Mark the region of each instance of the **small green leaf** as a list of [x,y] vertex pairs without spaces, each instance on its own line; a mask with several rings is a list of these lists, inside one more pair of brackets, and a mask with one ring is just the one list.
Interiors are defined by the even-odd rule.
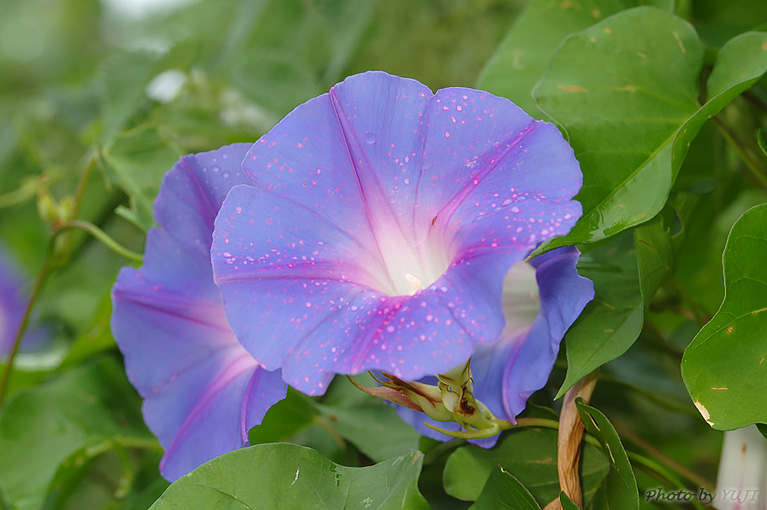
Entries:
[[470,508],[470,510],[541,510],[541,508],[528,490],[519,480],[499,466],[490,473],[490,475],[481,493],[474,504]]
[[238,14],[242,9],[236,10],[238,30],[232,30],[224,60],[216,59],[215,65],[226,70],[233,85],[254,102],[280,118],[299,104],[324,91],[339,79],[344,68],[357,49],[359,41],[373,17],[376,0],[361,0],[354,2],[331,0],[320,0],[307,4],[299,0],[270,0],[251,5],[249,15]]
[[761,32],[749,32],[738,35],[726,43],[718,53],[716,62],[707,83],[707,103],[726,93],[730,99],[749,89],[767,70],[767,33]]
[[288,386],[287,397],[270,407],[260,424],[250,429],[249,434],[250,444],[257,444],[285,441],[289,439],[297,433],[309,427],[315,423],[316,412],[313,407],[312,399]]
[[674,179],[677,174],[693,140],[707,120],[716,115],[735,98],[756,83],[767,71],[767,32],[751,32],[739,35],[726,43],[718,53],[715,65],[707,82],[707,101],[680,129],[673,142],[672,166]]
[[560,494],[560,502],[562,506],[563,510],[580,510],[576,504],[562,491]]
[[142,99],[146,99],[145,90],[147,85],[157,72],[160,59],[158,54],[146,52],[129,52],[115,55],[104,61],[100,67],[99,74],[99,84],[101,96],[104,138],[107,139],[116,134],[123,128],[130,117],[134,112]]
[[140,129],[119,136],[102,149],[102,156],[107,176],[110,182],[122,188],[130,197],[131,209],[118,208],[118,212],[144,230],[148,230],[154,223],[152,210],[154,199],[158,191],[163,176],[178,159],[179,154],[165,143],[154,129]]
[[767,439],[767,424],[761,423],[757,423],[756,426],[761,435]]
[[192,508],[276,508],[286,510],[312,507],[355,510],[368,508],[387,509],[425,509],[429,506],[418,491],[417,483],[424,454],[414,452],[365,468],[349,468],[334,463],[309,448],[282,443],[259,445],[230,452],[207,463],[173,483],[150,509],[155,510],[186,510]]
[[[321,88],[312,69],[290,54],[282,54],[263,50],[255,52],[251,51],[232,64],[231,81],[233,85],[243,92],[245,96],[279,116],[286,114],[298,105],[317,95],[321,92]],[[280,94],[275,94],[274,90],[279,90]]]
[[88,327],[77,337],[64,358],[61,363],[61,367],[74,367],[97,354],[112,349],[116,346],[110,327],[110,322],[112,310],[112,303],[110,294],[106,293],[103,297]]
[[767,395],[764,390],[767,385],[767,338],[764,334],[767,328],[767,271],[764,256],[767,251],[767,205],[759,205],[745,212],[732,227],[723,254],[725,296],[720,308],[711,321],[701,329],[686,350],[681,365],[683,378],[692,399],[706,421],[713,427],[720,430],[730,430],[743,427],[753,423],[767,421]]
[[341,436],[355,445],[358,449],[372,460],[377,462],[400,455],[418,448],[420,436],[414,428],[406,423],[399,417],[395,408],[372,397],[365,403],[348,406],[325,406],[321,404],[314,404],[317,410]]
[[533,0],[518,18],[499,47],[483,68],[477,83],[478,88],[509,99],[526,111],[531,116],[541,119],[541,113],[538,109],[532,95],[533,88],[543,75],[555,51],[564,38],[569,35],[587,28],[609,16],[628,8],[649,4],[668,9],[672,6],[673,0],[662,0],[646,2],[639,0],[585,0],[578,2],[562,2],[550,0]]
[[637,227],[634,231],[634,243],[636,251],[640,287],[645,310],[648,306],[655,293],[671,272],[674,255],[670,233],[665,227],[662,215],[658,214],[650,221]]
[[636,480],[628,458],[618,435],[608,419],[597,409],[584,404],[579,398],[576,403],[582,420],[588,433],[596,437],[601,443],[610,463],[610,471],[598,489],[588,508],[595,510],[630,510],[639,508],[639,496]]
[[643,305],[638,275],[637,260],[631,237],[627,235],[613,242],[592,250],[582,255],[578,265],[579,273],[593,281],[595,288],[595,298],[586,307],[579,318],[568,331],[565,337],[568,366],[566,378],[559,390],[558,399],[574,384],[600,366],[622,355],[631,347],[641,332],[644,318]]
[[[405,423],[399,416],[394,407],[361,391],[351,383],[347,377],[340,376],[335,378],[321,401],[311,401],[312,406],[327,426],[331,427],[342,437],[352,443],[363,453],[376,462],[402,455],[409,451],[418,449],[421,437],[413,427]],[[374,378],[366,373],[355,376],[357,383],[368,386],[377,385]]]
[[155,445],[156,441],[144,427],[139,410],[139,399],[125,378],[123,368],[111,358],[103,358],[97,362],[81,367],[54,380],[36,387],[19,390],[9,399],[0,416],[0,487],[12,510],[38,510],[45,498],[46,491],[61,463],[78,451],[82,452],[84,460],[102,452],[104,443],[116,438],[125,443]]
[[757,142],[760,148],[765,155],[767,155],[767,126],[757,130],[756,134]]
[[[449,456],[443,475],[446,493],[461,500],[472,501],[479,497],[491,472],[499,466],[516,477],[532,494],[539,504],[546,504],[558,496],[560,490],[557,469],[557,436],[556,431],[544,429],[525,429],[510,432],[504,435],[494,448],[486,449],[471,445],[459,448]],[[599,449],[591,445],[584,446],[581,470],[581,477],[584,489],[584,499],[588,500],[594,493],[597,487],[609,470],[609,465]]]

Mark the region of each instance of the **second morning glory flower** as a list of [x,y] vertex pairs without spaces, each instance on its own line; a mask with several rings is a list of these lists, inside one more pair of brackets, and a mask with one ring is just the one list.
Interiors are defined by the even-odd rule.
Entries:
[[447,88],[434,93],[420,83],[377,71],[350,77],[326,93],[298,107],[253,146],[242,163],[253,185],[233,187],[217,217],[211,254],[216,281],[222,293],[229,322],[239,341],[267,369],[281,368],[286,382],[307,394],[323,394],[332,376],[379,368],[407,381],[446,371],[466,361],[480,344],[494,342],[505,325],[501,306],[503,281],[508,269],[549,238],[567,233],[581,214],[580,204],[572,199],[581,186],[582,176],[572,150],[552,124],[535,121],[510,101],[469,88]]
[[159,468],[164,477],[172,481],[218,455],[248,445],[248,430],[259,423],[271,405],[284,398],[287,388],[278,371],[265,371],[237,342],[226,320],[219,292],[214,283],[209,253],[214,219],[226,194],[233,185],[248,181],[239,165],[250,144],[237,144],[206,153],[185,156],[165,176],[153,210],[159,226],[148,233],[143,266],[137,270],[130,267],[122,268],[112,292],[114,308],[111,324],[116,341],[125,358],[126,371],[130,380],[144,398],[143,410],[145,421],[166,451]]
[[[474,383],[473,395],[497,418],[513,422],[518,414],[523,410],[530,395],[545,385],[557,356],[563,336],[594,296],[594,289],[591,281],[578,275],[576,265],[580,254],[574,247],[565,247],[514,265],[504,278],[503,309],[506,322],[503,332],[495,342],[478,346],[470,364]],[[426,423],[444,430],[460,432],[462,427],[456,423],[435,421],[425,414],[398,406],[397,410],[404,420],[412,425],[423,435],[445,441],[453,438],[428,427]],[[498,439],[497,435],[470,441],[484,447],[492,447]],[[436,383],[436,378],[431,377],[421,381],[430,384]]]

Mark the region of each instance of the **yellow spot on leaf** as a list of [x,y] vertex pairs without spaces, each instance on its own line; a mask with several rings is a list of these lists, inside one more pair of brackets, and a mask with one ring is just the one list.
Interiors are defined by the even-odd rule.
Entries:
[[522,54],[521,50],[516,50],[512,51],[512,67],[518,70],[523,68],[523,67],[520,62],[520,58]]
[[601,10],[597,7],[595,7],[592,11],[591,13],[594,18],[600,18],[601,16]]
[[726,387],[711,387],[711,390],[717,391],[720,390],[728,390],[728,388]]
[[626,86],[616,87],[615,90],[618,91],[635,92],[637,91],[637,87],[633,85],[624,85]]
[[761,49],[764,51],[767,51],[767,41],[764,41],[766,42],[761,45]]
[[602,30],[607,34],[611,34],[612,32],[610,28],[606,27]]
[[729,326],[726,330],[727,333],[732,333],[733,329],[733,326]]
[[584,92],[589,90],[583,87],[574,86],[570,86],[559,84],[556,87],[567,92]]

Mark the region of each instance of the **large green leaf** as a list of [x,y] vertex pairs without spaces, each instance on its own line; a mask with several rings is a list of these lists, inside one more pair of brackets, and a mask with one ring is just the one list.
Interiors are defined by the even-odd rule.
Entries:
[[[518,479],[532,494],[538,503],[545,505],[559,495],[560,490],[557,469],[557,436],[556,431],[544,429],[525,429],[507,433],[493,449],[485,449],[471,445],[458,448],[448,459],[444,473],[444,483],[446,492],[456,498],[469,501],[478,499],[490,474],[499,465]],[[588,500],[607,473],[609,466],[605,458],[598,449],[587,444],[584,449],[581,473],[584,490],[584,499]]]
[[672,146],[676,132],[698,109],[698,81],[702,63],[702,48],[696,33],[686,21],[658,9],[641,7],[623,12],[566,39],[554,56],[546,73],[533,92],[540,108],[564,127],[582,167],[585,181],[577,199],[583,204],[583,217],[568,236],[553,241],[551,247],[580,242],[589,242],[608,237],[654,216],[664,204],[672,182],[670,162]]
[[559,390],[557,398],[561,397],[570,387],[595,369],[625,353],[638,337],[641,331],[644,317],[642,296],[638,276],[637,260],[630,235],[614,242],[601,246],[582,255],[578,265],[579,273],[593,281],[595,288],[595,298],[586,307],[578,319],[568,331],[565,337],[568,366],[566,378]]
[[591,242],[611,236],[653,217],[661,210],[692,141],[704,123],[755,82],[767,69],[766,33],[748,33],[735,38],[722,49],[708,83],[708,101],[701,107],[698,103],[702,50],[700,40],[691,26],[681,19],[658,9],[642,7],[625,11],[566,39],[554,56],[546,73],[533,92],[540,108],[562,125],[581,164],[584,175],[584,184],[577,198],[583,205],[584,216],[569,234],[550,243],[546,249],[581,242]]
[[519,480],[499,466],[490,473],[490,475],[481,493],[474,504],[470,508],[470,510],[541,510],[541,508],[527,489]]
[[674,0],[583,0],[563,2],[558,0],[533,0],[519,17],[499,47],[483,69],[478,80],[477,87],[511,100],[533,117],[542,118],[532,96],[533,88],[543,75],[545,70],[558,46],[566,36],[585,29],[607,17],[626,9],[640,5],[656,5],[660,7],[670,9]]
[[714,428],[722,430],[736,429],[757,422],[767,422],[767,366],[764,362],[767,357],[767,267],[764,260],[767,249],[767,205],[760,205],[749,210],[740,217],[731,230],[723,255],[725,297],[719,310],[710,322],[701,329],[687,349],[682,360],[682,375],[691,397],[706,421]]
[[87,365],[50,382],[36,387],[19,390],[10,399],[0,415],[0,487],[11,510],[38,510],[45,499],[48,487],[61,464],[74,455],[80,460],[72,459],[77,465],[107,449],[112,441],[125,445],[153,447],[157,443],[143,425],[139,410],[138,399],[125,378],[122,367],[111,358],[104,358],[96,363]]
[[429,507],[418,491],[417,482],[424,454],[415,452],[364,468],[349,468],[334,463],[309,448],[282,443],[259,445],[234,451],[213,460],[173,483],[150,509],[157,510],[186,510],[192,508],[278,508],[282,510],[313,508],[342,509],[424,509]]
[[628,458],[617,433],[605,415],[598,410],[585,404],[579,400],[576,402],[578,410],[587,432],[599,440],[608,456],[610,464],[610,470],[588,507],[593,510],[639,510],[639,496],[636,480]]

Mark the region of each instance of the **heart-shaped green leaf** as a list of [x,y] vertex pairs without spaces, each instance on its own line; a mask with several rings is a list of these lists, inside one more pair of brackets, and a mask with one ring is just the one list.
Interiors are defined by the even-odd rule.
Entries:
[[767,335],[767,265],[764,258],[767,253],[767,205],[760,205],[749,210],[740,217],[730,232],[723,256],[725,297],[718,312],[698,333],[685,352],[682,362],[682,376],[692,399],[706,421],[713,427],[720,430],[732,430],[757,422],[767,422],[767,363]]
[[207,463],[173,483],[150,509],[155,510],[186,510],[192,508],[276,508],[283,510],[317,508],[360,510],[368,508],[385,509],[425,509],[429,506],[418,491],[417,483],[424,454],[414,452],[365,468],[351,468],[335,464],[312,449],[285,443],[259,445],[230,452]]

